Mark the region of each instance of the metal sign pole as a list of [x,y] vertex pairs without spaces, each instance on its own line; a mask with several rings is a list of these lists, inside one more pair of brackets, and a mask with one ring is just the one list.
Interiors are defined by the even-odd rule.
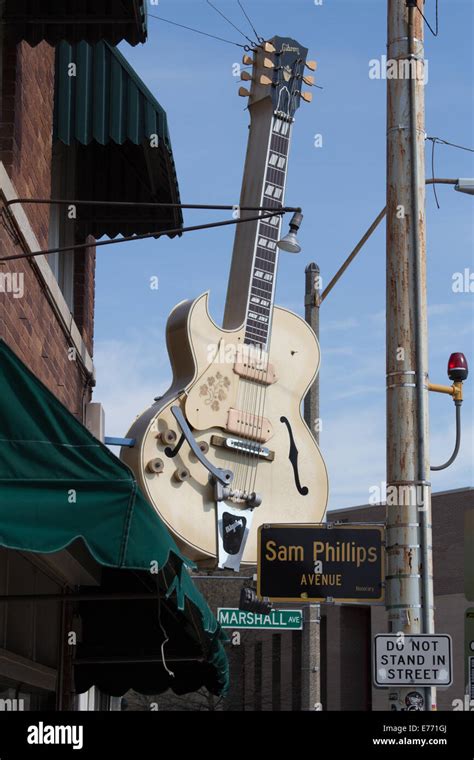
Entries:
[[[304,623],[302,635],[302,710],[315,710],[322,709],[321,699],[320,666],[321,655],[320,646],[320,604],[312,604],[304,606]],[[305,268],[305,319],[312,328],[319,341],[319,312],[320,270],[316,263],[312,262]],[[317,443],[319,444],[320,412],[319,373],[304,399],[304,418]]]

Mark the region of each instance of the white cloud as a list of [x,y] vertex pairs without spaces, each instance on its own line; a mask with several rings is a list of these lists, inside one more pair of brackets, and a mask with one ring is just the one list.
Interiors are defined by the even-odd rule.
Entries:
[[383,384],[371,386],[366,384],[357,385],[351,384],[347,389],[332,395],[331,399],[335,401],[346,399],[361,395],[367,396],[369,394],[386,393]]
[[163,337],[158,331],[151,330],[128,341],[111,340],[97,342],[95,346],[95,363],[97,383],[92,400],[102,402],[105,412],[105,429],[108,436],[124,436],[137,415],[152,404],[154,397],[164,392],[169,384],[171,375]]
[[[368,504],[371,486],[378,486],[386,480],[386,441],[385,404],[360,408],[349,415],[340,414],[324,416],[320,447],[329,472],[330,490],[329,509]],[[433,492],[467,487],[473,484],[474,460],[473,450],[474,432],[472,421],[466,418],[462,424],[462,440],[460,452],[454,464],[444,471],[430,473]],[[430,455],[432,464],[439,466],[451,456],[455,441],[454,420],[449,413],[442,417],[431,415]]]
[[324,356],[350,356],[354,355],[354,348],[351,346],[343,346],[339,347],[334,347],[330,348],[326,347],[324,349]]
[[339,320],[334,320],[322,321],[321,326],[321,331],[332,330],[342,330],[351,329],[359,326],[359,321],[354,317],[349,317]]

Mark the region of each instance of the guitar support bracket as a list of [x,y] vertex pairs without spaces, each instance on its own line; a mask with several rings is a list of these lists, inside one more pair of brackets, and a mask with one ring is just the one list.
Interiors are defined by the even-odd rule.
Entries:
[[220,500],[226,498],[225,493],[233,479],[233,471],[215,467],[207,458],[201,450],[188,424],[180,407],[176,406],[172,406],[171,411],[181,429],[183,435],[195,456],[208,471],[215,481],[218,494],[222,491],[222,496]]

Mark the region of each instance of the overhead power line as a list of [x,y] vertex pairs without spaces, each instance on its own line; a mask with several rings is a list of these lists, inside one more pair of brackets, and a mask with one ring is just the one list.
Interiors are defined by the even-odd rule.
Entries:
[[162,17],[152,14],[148,12],[147,16],[178,27],[186,29],[195,33],[203,35],[230,44],[237,46],[246,50],[250,50],[251,49],[248,45],[244,45],[206,32],[196,29]]

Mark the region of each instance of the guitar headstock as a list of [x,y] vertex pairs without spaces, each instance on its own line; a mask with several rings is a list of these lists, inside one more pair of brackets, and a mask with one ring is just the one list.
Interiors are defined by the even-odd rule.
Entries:
[[289,119],[293,119],[294,115],[302,100],[309,103],[312,99],[312,93],[303,89],[304,85],[313,86],[315,77],[306,73],[306,68],[314,72],[316,68],[316,62],[307,60],[308,50],[292,39],[275,36],[271,40],[264,42],[254,49],[251,55],[247,54],[243,57],[244,65],[252,67],[251,72],[244,70],[241,74],[241,80],[251,82],[250,91],[242,86],[239,91],[239,95],[249,98],[249,107],[265,98],[271,98],[274,112],[284,116]]

